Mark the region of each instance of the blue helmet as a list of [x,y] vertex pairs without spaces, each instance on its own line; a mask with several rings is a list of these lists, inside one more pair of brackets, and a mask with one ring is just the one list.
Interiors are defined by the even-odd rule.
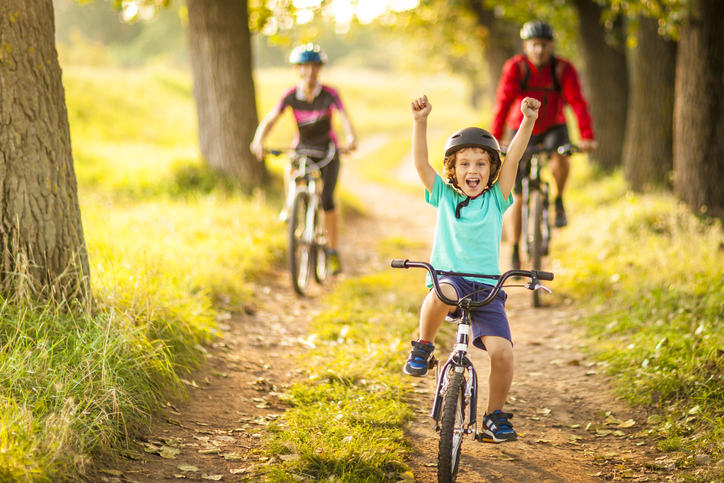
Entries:
[[319,63],[323,64],[327,62],[327,56],[323,49],[317,45],[310,43],[303,45],[301,45],[292,50],[289,57],[289,62],[293,64],[314,63]]
[[525,23],[520,32],[521,39],[526,40],[538,38],[553,40],[553,28],[547,22],[535,21]]

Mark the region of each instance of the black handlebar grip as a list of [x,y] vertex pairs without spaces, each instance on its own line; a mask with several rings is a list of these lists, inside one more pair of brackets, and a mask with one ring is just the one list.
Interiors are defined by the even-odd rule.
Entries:
[[540,280],[544,280],[549,281],[554,279],[554,274],[550,272],[537,272],[537,278]]
[[391,266],[394,268],[407,268],[405,264],[409,260],[405,259],[393,259],[391,262]]

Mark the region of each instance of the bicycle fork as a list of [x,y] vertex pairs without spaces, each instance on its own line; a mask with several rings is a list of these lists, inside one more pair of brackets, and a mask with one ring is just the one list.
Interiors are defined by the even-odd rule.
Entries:
[[478,387],[477,372],[467,355],[469,340],[470,324],[465,313],[464,320],[458,323],[456,342],[453,353],[440,370],[437,359],[433,362],[436,368],[436,389],[430,416],[436,421],[435,430],[440,431],[439,422],[445,393],[448,385],[450,372],[468,372],[464,390],[465,405],[468,409],[463,426],[463,433],[477,436],[477,407]]

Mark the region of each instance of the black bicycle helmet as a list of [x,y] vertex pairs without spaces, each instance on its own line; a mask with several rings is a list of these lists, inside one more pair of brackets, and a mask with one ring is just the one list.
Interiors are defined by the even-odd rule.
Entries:
[[449,156],[457,150],[468,147],[477,147],[490,149],[496,152],[500,159],[500,146],[496,138],[487,131],[483,129],[475,127],[469,127],[460,130],[452,134],[447,140],[445,144],[444,155],[445,157]]
[[308,43],[297,47],[290,53],[289,62],[293,64],[314,63],[319,63],[323,64],[327,62],[327,56],[323,49],[318,45]]
[[520,32],[521,39],[526,40],[538,38],[553,40],[553,28],[547,22],[535,21],[531,21],[524,24]]

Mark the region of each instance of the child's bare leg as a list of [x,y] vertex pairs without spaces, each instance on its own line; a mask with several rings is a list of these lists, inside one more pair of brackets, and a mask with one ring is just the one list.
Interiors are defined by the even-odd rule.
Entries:
[[504,338],[492,336],[485,336],[482,340],[487,350],[490,359],[489,392],[486,414],[490,414],[496,410],[502,410],[504,406],[513,380],[514,362],[513,348],[511,342]]
[[[446,316],[453,307],[444,303],[439,299],[434,290],[431,290],[428,294],[423,303],[421,311],[420,322],[420,339],[429,342],[434,342],[436,335]],[[441,289],[446,298],[457,300],[457,295],[453,287],[446,283],[441,283]]]

